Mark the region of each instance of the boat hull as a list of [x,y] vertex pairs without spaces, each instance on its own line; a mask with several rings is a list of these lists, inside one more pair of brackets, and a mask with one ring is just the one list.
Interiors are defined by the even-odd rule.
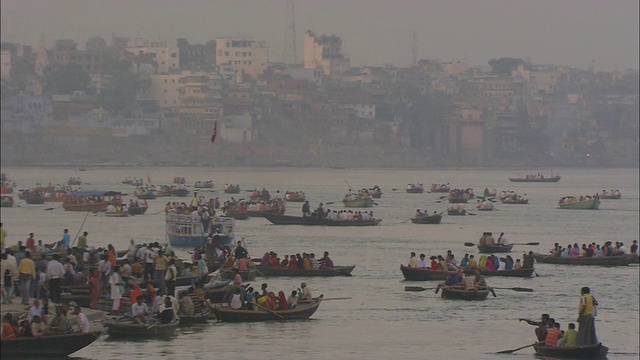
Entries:
[[345,207],[349,207],[364,208],[373,207],[374,203],[374,201],[371,197],[366,199],[361,199],[346,201],[348,200],[343,200],[342,202]]
[[512,251],[513,245],[509,245],[505,246],[501,245],[477,245],[477,247],[480,253],[507,253]]
[[534,349],[537,356],[541,356],[554,358],[571,359],[604,359],[608,352],[608,347],[604,346],[600,343],[595,345],[579,346],[553,346],[553,347],[542,345],[533,345]]
[[110,337],[131,339],[132,338],[167,338],[175,335],[178,322],[166,324],[145,325],[128,322],[129,323],[121,323],[113,321],[115,322],[107,322],[104,324]]
[[441,220],[442,220],[442,216],[438,214],[435,215],[427,216],[416,218],[411,218],[412,223],[417,224],[440,224]]
[[89,333],[77,333],[35,337],[23,337],[12,339],[5,339],[1,340],[0,353],[3,356],[19,356],[40,357],[67,356],[72,354],[89,345],[98,339],[102,332],[91,332]]
[[579,210],[598,210],[600,204],[599,200],[594,198],[594,199],[587,200],[573,203],[559,203],[558,205],[560,209]]
[[406,189],[406,192],[409,193],[423,193],[424,191],[424,189],[422,188],[414,188],[410,189]]
[[313,216],[308,216],[304,217],[282,215],[268,214],[264,214],[263,217],[264,217],[273,224],[278,225],[308,225],[315,226],[319,225],[334,226],[373,226],[377,225],[382,221],[381,219],[363,220],[342,221],[336,220],[330,220]]
[[560,175],[555,177],[549,178],[536,179],[516,178],[509,178],[510,182],[533,182],[544,183],[557,182],[561,179]]
[[292,269],[263,268],[259,268],[260,274],[266,277],[325,277],[348,276],[352,276],[351,273],[354,270],[355,266],[336,266],[332,269],[318,269],[314,270]]
[[626,266],[637,261],[636,255],[605,256],[595,257],[571,258],[565,258],[542,254],[534,254],[535,262],[541,263],[575,265],[608,266]]
[[468,291],[466,290],[447,287],[441,288],[442,298],[446,299],[450,299],[472,301],[481,301],[486,299],[489,293],[489,290]]
[[140,207],[129,207],[127,210],[130,215],[141,215],[147,212],[148,207],[144,207],[142,206]]
[[414,268],[402,265],[401,266],[401,270],[405,279],[409,281],[419,281],[440,280],[444,280],[448,277],[455,274],[457,273],[455,272],[433,270],[426,268]]
[[466,215],[466,210],[464,209],[460,210],[448,210],[447,213],[448,215],[453,216],[462,216]]
[[80,204],[76,204],[66,203],[62,205],[63,209],[67,211],[88,211],[105,212],[108,205],[110,205],[110,202],[98,202],[100,203]]

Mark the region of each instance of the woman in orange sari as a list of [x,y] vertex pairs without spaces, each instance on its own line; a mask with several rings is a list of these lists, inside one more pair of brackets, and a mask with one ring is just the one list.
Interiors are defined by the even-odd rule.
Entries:
[[116,260],[117,260],[116,252],[114,247],[110,244],[108,246],[108,260],[110,263],[112,268],[116,266],[117,264]]
[[139,285],[137,284],[134,284],[130,293],[130,297],[131,304],[134,304],[136,298],[137,300],[138,296],[143,296],[142,291]]
[[102,279],[100,271],[96,268],[90,275],[89,279],[90,287],[89,298],[90,296],[90,307],[95,309],[98,305],[98,303],[102,293]]

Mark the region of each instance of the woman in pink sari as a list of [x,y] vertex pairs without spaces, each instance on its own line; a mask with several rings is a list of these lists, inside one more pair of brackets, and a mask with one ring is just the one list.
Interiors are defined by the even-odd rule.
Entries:
[[278,300],[279,310],[288,310],[288,304],[284,291],[279,291],[278,296]]
[[90,291],[89,295],[90,299],[90,307],[95,309],[98,305],[102,292],[102,278],[99,270],[95,269],[93,273],[90,274],[89,282],[90,284]]

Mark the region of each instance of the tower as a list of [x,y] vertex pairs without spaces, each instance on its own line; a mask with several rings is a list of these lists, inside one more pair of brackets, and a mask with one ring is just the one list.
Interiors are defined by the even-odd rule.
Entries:
[[287,17],[283,48],[283,62],[293,64],[297,64],[296,34],[295,27],[295,15],[294,0],[287,0],[285,13]]

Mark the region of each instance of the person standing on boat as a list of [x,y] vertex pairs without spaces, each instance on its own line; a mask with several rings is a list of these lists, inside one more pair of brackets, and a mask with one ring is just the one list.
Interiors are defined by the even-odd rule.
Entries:
[[310,206],[309,202],[307,201],[305,201],[302,207],[302,212],[304,217],[309,216],[311,215]]
[[119,273],[119,266],[115,266],[109,277],[109,283],[111,287],[111,293],[110,291],[111,299],[113,301],[112,308],[112,314],[119,314],[121,306],[121,299],[124,292],[124,284],[121,277]]
[[583,287],[581,290],[581,295],[579,307],[579,315],[577,321],[579,325],[577,340],[577,345],[593,345],[598,343],[596,334],[595,325],[596,306],[599,305],[597,301],[590,293],[590,287]]
[[64,229],[63,232],[62,239],[61,239],[65,245],[67,249],[71,248],[71,238],[68,229]]

